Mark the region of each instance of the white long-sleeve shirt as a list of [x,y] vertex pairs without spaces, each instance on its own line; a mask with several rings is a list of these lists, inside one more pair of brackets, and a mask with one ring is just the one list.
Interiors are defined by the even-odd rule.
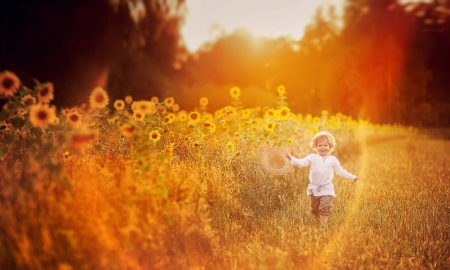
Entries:
[[295,166],[300,167],[305,167],[309,165],[311,166],[310,168],[309,179],[310,183],[307,188],[307,195],[321,196],[330,195],[336,197],[334,186],[332,182],[335,173],[340,176],[354,181],[357,177],[344,169],[336,157],[331,155],[327,155],[324,162],[322,155],[321,157],[319,154],[310,154],[304,158],[300,159],[291,156],[290,163]]

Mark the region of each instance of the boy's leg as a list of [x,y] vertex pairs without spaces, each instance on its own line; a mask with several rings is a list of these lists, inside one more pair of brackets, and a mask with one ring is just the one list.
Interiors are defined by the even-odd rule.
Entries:
[[311,212],[316,218],[320,220],[320,212],[319,208],[320,204],[320,198],[322,197],[316,197],[312,195],[310,195],[311,203]]
[[321,196],[320,199],[319,214],[320,212],[320,220],[322,224],[324,227],[328,227],[328,219],[332,212],[332,207],[333,197],[331,196]]

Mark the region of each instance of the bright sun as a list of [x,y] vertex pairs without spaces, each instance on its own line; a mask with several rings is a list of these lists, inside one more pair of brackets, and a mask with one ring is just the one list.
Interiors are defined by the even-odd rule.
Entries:
[[224,33],[230,33],[237,29],[245,29],[256,36],[264,36],[271,37],[288,36],[294,39],[300,39],[303,35],[305,26],[310,23],[317,9],[321,5],[328,5],[333,4],[338,8],[337,13],[342,5],[342,0],[229,0],[225,1],[221,0],[186,0],[188,11],[185,24],[182,30],[182,34],[187,47],[189,51],[194,52],[203,44],[208,41],[214,39]]

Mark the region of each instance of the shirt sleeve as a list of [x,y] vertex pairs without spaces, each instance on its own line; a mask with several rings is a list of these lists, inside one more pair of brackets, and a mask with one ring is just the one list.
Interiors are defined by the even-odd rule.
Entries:
[[357,177],[354,175],[345,170],[340,164],[340,163],[337,158],[335,158],[335,162],[333,164],[333,169],[336,174],[342,177],[352,180],[352,181],[356,179]]
[[295,166],[300,167],[305,167],[311,164],[311,155],[309,155],[304,158],[300,159],[299,159],[295,157],[291,156],[291,158],[290,163]]

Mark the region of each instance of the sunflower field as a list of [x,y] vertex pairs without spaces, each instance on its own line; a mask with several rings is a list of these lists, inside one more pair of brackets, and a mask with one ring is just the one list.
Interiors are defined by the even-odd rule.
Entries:
[[[397,192],[384,181],[390,177],[375,177],[392,168],[378,167],[376,174],[368,173],[368,150],[373,145],[389,144],[385,149],[406,146],[395,152],[408,160],[412,156],[422,165],[421,155],[414,138],[423,138],[416,129],[397,125],[377,125],[339,113],[331,114],[325,110],[319,116],[296,114],[289,109],[284,86],[277,87],[277,107],[246,108],[240,99],[241,91],[237,86],[230,89],[230,105],[213,112],[208,110],[208,97],[199,97],[199,105],[190,111],[179,107],[174,97],[154,97],[149,100],[135,100],[130,96],[112,102],[103,88],[94,88],[87,103],[71,108],[57,108],[52,104],[54,89],[52,83],[37,83],[32,89],[22,85],[20,80],[13,72],[0,72],[0,98],[6,102],[0,113],[0,167],[3,173],[0,182],[0,269],[318,269],[353,268],[358,265],[388,268],[438,268],[450,265],[449,228],[450,208],[442,209],[429,193]],[[362,183],[357,185],[338,178],[338,197],[329,230],[323,231],[309,212],[309,200],[305,194],[309,171],[298,168],[283,176],[269,176],[260,168],[260,153],[269,147],[278,147],[299,157],[309,154],[308,144],[314,134],[324,129],[336,136],[338,148],[335,153],[345,168],[359,175]],[[429,177],[439,181],[440,189],[429,183],[435,197],[448,201],[449,185],[443,180],[450,175],[448,169],[428,170]],[[387,203],[393,195],[415,201],[413,194],[424,197],[423,206],[430,210]],[[448,162],[445,153],[425,152],[434,162],[429,166],[439,166]],[[403,177],[418,169],[408,162],[395,170],[405,170]],[[372,204],[361,198],[361,190],[372,190],[368,198],[377,194]],[[393,153],[383,153],[384,157],[375,164],[390,165]],[[427,221],[412,226],[401,217]],[[402,239],[402,235],[409,239],[409,245]],[[357,208],[364,203],[365,212]],[[372,176],[371,184],[363,183]],[[395,223],[383,220],[390,217]]]

